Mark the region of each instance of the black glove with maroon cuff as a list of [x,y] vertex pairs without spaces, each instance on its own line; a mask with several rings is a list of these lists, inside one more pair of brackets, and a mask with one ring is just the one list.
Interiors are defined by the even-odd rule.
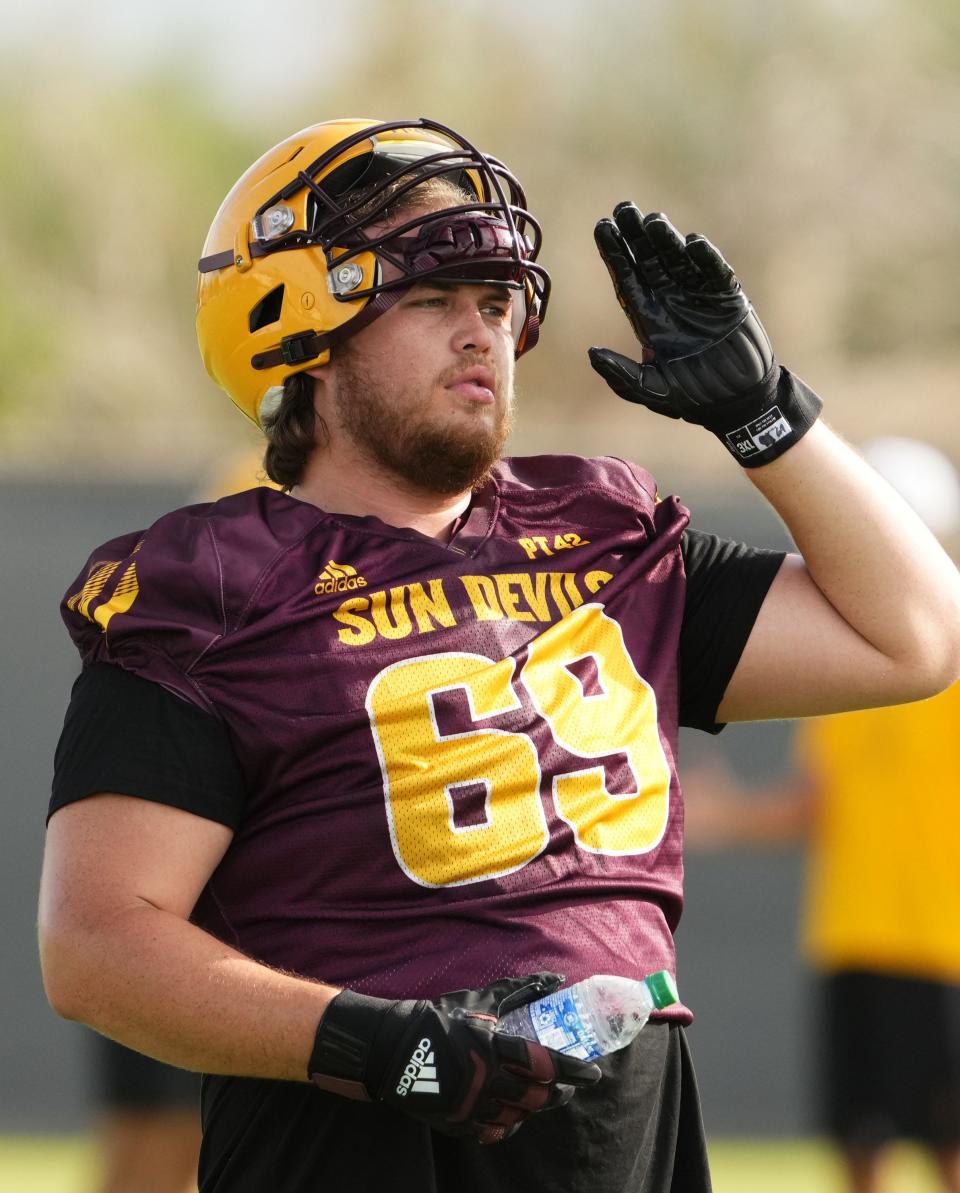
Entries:
[[704,426],[716,435],[743,467],[757,467],[776,459],[801,438],[817,418],[823,404],[816,394],[778,363],[766,333],[732,269],[709,241],[696,233],[683,238],[662,213],[642,214],[633,203],[621,203],[614,209],[614,220],[602,219],[595,227],[596,243],[613,281],[617,296],[644,350],[640,363],[604,347],[589,349],[591,364],[618,396],[668,416]]
[[443,1134],[477,1139],[482,1143],[495,1143],[509,1137],[531,1114],[563,1105],[573,1097],[575,1087],[593,1085],[602,1075],[597,1065],[576,1059],[521,1038],[495,1032],[498,1016],[560,988],[564,978],[548,972],[513,979],[505,979],[480,990],[462,990],[443,995],[434,1002],[382,999],[344,990],[331,1001],[318,1028],[307,1074],[318,1087],[358,1100],[384,1102],[424,1121]]

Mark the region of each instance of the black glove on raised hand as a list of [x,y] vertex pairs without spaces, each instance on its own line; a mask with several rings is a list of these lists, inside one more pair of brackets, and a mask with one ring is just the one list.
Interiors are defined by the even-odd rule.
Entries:
[[514,1133],[530,1114],[564,1105],[572,1098],[577,1086],[592,1085],[602,1077],[597,1065],[573,1058],[522,1038],[496,1033],[497,1017],[560,988],[563,977],[547,972],[513,979],[504,979],[480,990],[462,990],[443,995],[434,1002],[381,999],[344,990],[333,999],[320,1022],[308,1070],[309,1078],[321,1088],[361,1101],[383,1101],[423,1121],[444,1134],[478,1139],[482,1143],[496,1143]]
[[640,363],[604,347],[589,349],[591,364],[618,396],[667,416],[702,425],[714,433],[743,466],[755,467],[772,461],[796,443],[815,421],[823,405],[817,395],[778,363],[766,333],[732,269],[709,241],[695,233],[683,239],[663,213],[643,215],[633,203],[620,203],[614,210],[614,220],[602,219],[595,227],[596,243],[613,280],[617,297],[644,349]]

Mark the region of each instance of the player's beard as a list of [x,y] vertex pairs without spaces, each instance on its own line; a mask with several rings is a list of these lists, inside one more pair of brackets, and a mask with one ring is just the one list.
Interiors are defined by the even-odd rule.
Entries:
[[[439,420],[428,392],[419,403],[401,383],[391,390],[379,373],[366,372],[360,359],[346,346],[339,356],[335,404],[340,424],[366,456],[418,489],[446,496],[478,489],[487,479],[493,466],[500,457],[512,426],[513,396],[498,377],[496,384],[495,419],[491,422],[481,416],[491,408],[478,409],[472,427],[466,419],[444,425]],[[437,385],[442,388],[475,363],[490,367],[486,360],[466,359],[437,378]]]

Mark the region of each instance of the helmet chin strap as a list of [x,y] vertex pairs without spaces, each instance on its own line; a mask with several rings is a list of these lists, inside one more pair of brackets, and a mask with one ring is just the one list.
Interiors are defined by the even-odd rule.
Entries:
[[277,348],[255,355],[250,359],[253,369],[262,370],[285,364],[290,366],[307,363],[342,343],[371,323],[395,305],[409,285],[395,290],[380,292],[354,317],[338,327],[324,333],[305,331],[284,337]]

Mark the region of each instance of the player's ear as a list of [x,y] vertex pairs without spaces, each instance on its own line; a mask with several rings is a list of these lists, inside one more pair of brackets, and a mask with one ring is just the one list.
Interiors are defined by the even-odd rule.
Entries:
[[328,362],[305,371],[315,381],[314,390],[314,405],[324,404],[328,396],[335,387],[336,367],[332,362]]
[[314,380],[313,393],[313,405],[318,416],[325,425],[329,426],[331,419],[336,419],[333,407],[337,386],[337,368],[335,362],[330,361],[304,371]]

